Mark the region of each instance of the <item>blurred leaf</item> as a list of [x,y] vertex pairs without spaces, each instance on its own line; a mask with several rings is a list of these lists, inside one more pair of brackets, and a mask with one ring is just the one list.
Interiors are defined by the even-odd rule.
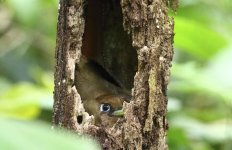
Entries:
[[178,127],[179,127],[185,130],[186,133],[188,133],[188,137],[192,139],[193,140],[198,140],[205,139],[214,142],[221,142],[227,139],[232,139],[232,122],[230,121],[218,121],[213,123],[205,124],[202,123],[195,119],[187,117],[188,116],[180,116],[178,117],[172,118],[171,122],[173,126]]
[[190,92],[203,91],[209,95],[211,94],[209,93],[216,94],[221,97],[231,106],[231,102],[232,92],[231,94],[232,83],[231,79],[232,73],[231,69],[226,69],[226,66],[228,66],[232,65],[232,62],[230,58],[232,57],[232,47],[230,51],[230,52],[222,51],[226,54],[220,55],[221,57],[220,59],[218,54],[215,59],[212,59],[212,63],[207,67],[203,68],[197,68],[196,63],[190,62],[182,64],[175,63],[172,68],[172,76],[173,82],[170,83],[170,86],[173,90],[181,92]]
[[189,141],[187,136],[184,130],[180,128],[172,126],[169,129],[168,135],[168,139],[167,141],[168,145],[171,149],[184,150],[190,149],[190,141]]
[[[204,99],[203,95],[201,98],[202,99],[194,100],[194,101],[199,103],[199,105],[204,105],[202,106],[197,106],[197,104],[191,104],[191,106],[188,106],[183,109],[182,112],[190,117],[195,118],[197,118],[197,120],[207,123],[209,123],[211,122],[225,117],[227,112],[229,111],[229,107],[223,103],[219,101],[213,105],[207,105],[207,102],[204,101],[210,101],[210,99]],[[211,99],[211,101],[215,101],[215,99]],[[216,107],[218,108],[215,108]]]
[[175,111],[179,111],[180,110],[182,106],[180,102],[181,101],[177,99],[172,97],[169,97],[168,102],[168,111],[170,112]]
[[226,99],[228,99],[231,103],[232,92],[231,94],[232,84],[232,70],[230,66],[232,66],[232,45],[220,52],[220,53],[210,60],[209,65],[203,70],[202,75],[203,73],[205,80],[207,77],[207,81],[211,83],[211,86],[208,87],[210,90],[221,95]]
[[185,51],[191,54],[200,59],[206,59],[206,60],[213,56],[221,49],[226,46],[227,41],[225,40],[223,36],[213,30],[212,30],[206,26],[205,26],[199,22],[194,21],[190,19],[179,17],[175,17],[175,33],[176,33],[174,41],[175,46],[181,50]]
[[54,81],[53,79],[54,77],[52,72],[45,72],[41,67],[34,65],[32,65],[32,66],[29,70],[31,78],[33,78],[33,79],[36,83],[36,84],[41,86],[45,88],[52,93],[54,88]]
[[194,92],[194,91],[199,89],[201,85],[201,82],[198,82],[198,78],[199,79],[201,75],[200,72],[201,71],[198,67],[197,69],[196,63],[192,62],[187,62],[183,64],[177,63],[173,63],[173,67],[171,68],[172,74],[172,81],[169,86],[171,91],[172,90],[173,90],[177,92],[183,92],[181,93],[188,92]]
[[39,13],[39,9],[38,4],[39,6],[39,0],[28,0],[30,1],[24,0],[7,0],[7,3],[9,3],[10,7],[14,10],[16,15],[18,16],[18,20],[19,20],[25,24],[31,25],[30,24],[35,21]]
[[31,84],[27,83],[21,83],[13,86],[0,95],[0,116],[22,119],[32,119],[38,116],[40,112],[41,103],[46,100],[47,101],[52,101],[52,93],[46,92],[46,91]]
[[38,122],[37,123],[23,122],[8,120],[0,120],[1,127],[0,130],[0,145],[1,149],[8,150],[6,149],[13,150],[66,150],[64,149],[71,150],[100,150],[99,144],[98,146],[95,141],[86,137],[77,137],[77,135],[69,134],[61,132],[58,133],[51,130],[49,126],[45,126],[45,125]]
[[188,1],[184,0],[185,1],[180,1],[179,8],[177,12],[177,16],[185,18],[191,18],[191,20],[195,20],[195,21],[203,23],[207,25],[211,23],[213,18],[209,17],[213,10],[213,8],[209,6],[204,4],[201,0]]
[[0,95],[6,91],[7,89],[11,87],[11,84],[4,78],[0,77]]

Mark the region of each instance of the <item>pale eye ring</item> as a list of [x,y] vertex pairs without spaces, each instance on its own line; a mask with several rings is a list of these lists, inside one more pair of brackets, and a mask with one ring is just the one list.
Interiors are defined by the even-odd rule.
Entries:
[[111,108],[110,104],[101,104],[100,107],[100,111],[103,112],[108,112],[112,109]]

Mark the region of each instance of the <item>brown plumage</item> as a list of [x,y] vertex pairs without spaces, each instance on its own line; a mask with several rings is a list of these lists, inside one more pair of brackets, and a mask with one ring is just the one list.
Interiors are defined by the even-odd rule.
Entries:
[[75,84],[84,104],[84,108],[89,114],[94,116],[95,120],[95,124],[98,125],[102,124],[106,126],[112,126],[117,122],[118,118],[123,116],[122,111],[122,105],[124,101],[130,101],[130,93],[122,87],[120,83],[116,80],[101,66],[95,62],[88,60],[83,56],[82,56],[79,63],[76,67],[76,71]]

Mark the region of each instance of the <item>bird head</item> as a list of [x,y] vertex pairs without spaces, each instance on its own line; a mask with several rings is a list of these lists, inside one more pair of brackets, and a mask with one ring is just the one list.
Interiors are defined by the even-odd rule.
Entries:
[[95,120],[95,124],[98,125],[110,126],[110,127],[114,125],[117,122],[118,118],[123,117],[123,113],[122,106],[124,101],[127,101],[126,97],[117,95],[111,95],[107,94],[109,95],[102,95],[93,100],[85,101],[84,102],[84,106],[86,110],[89,114],[94,116]]

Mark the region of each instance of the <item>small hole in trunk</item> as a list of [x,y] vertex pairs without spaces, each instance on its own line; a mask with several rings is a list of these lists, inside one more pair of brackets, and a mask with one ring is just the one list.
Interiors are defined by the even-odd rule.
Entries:
[[77,120],[78,124],[81,124],[83,120],[83,116],[82,115],[78,115],[80,116],[77,116]]

